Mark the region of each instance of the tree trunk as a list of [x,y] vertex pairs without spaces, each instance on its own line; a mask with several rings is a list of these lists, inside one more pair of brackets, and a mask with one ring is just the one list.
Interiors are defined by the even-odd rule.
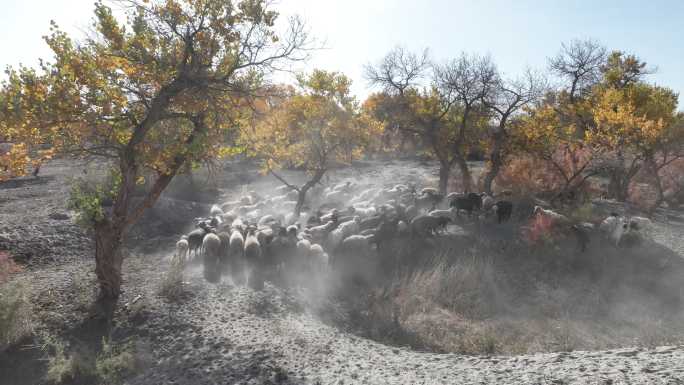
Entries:
[[465,158],[459,154],[458,154],[455,159],[458,165],[461,172],[462,183],[464,192],[467,193],[471,192],[471,188],[472,188],[471,184],[472,180],[470,172],[469,167]]
[[98,223],[94,226],[95,236],[95,252],[96,266],[95,270],[99,285],[99,293],[97,303],[100,307],[100,310],[107,320],[111,320],[113,316],[117,301],[121,293],[122,273],[121,273],[123,258],[121,250],[123,233],[123,230],[113,226],[108,222]]
[[439,176],[439,191],[441,195],[446,195],[451,167],[449,163],[440,161]]
[[294,209],[294,214],[295,218],[299,218],[301,212],[301,208],[302,208],[305,202],[307,192],[310,189],[322,179],[326,171],[327,170],[319,170],[315,172],[315,173],[312,179],[305,183],[299,191],[297,203]]
[[489,196],[493,195],[492,190],[492,186],[493,182],[497,176],[503,165],[503,157],[501,153],[503,147],[504,137],[503,133],[494,133],[492,148],[490,155],[490,165],[489,169],[486,174],[484,180],[484,190]]

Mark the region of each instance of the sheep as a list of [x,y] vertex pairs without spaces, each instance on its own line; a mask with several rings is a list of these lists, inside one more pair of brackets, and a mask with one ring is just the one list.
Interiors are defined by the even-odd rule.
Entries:
[[407,233],[409,229],[407,224],[405,221],[401,220],[397,223],[397,230],[399,234],[403,234]]
[[470,216],[474,210],[478,210],[482,207],[482,203],[481,198],[478,194],[470,193],[465,196],[456,196],[453,200],[449,202],[449,206],[456,209],[456,214],[460,210],[465,210]]
[[303,255],[307,255],[310,251],[311,246],[311,242],[309,240],[303,239],[301,240],[300,240],[296,243],[296,247],[298,252]]
[[187,234],[188,250],[188,256],[189,258],[194,256],[196,258],[198,254],[201,250],[203,240],[208,231],[202,228],[194,230]]
[[415,196],[413,204],[419,209],[423,209],[434,210],[439,203],[443,200],[443,196],[439,194],[436,195],[432,194],[426,194],[428,195]]
[[435,195],[439,194],[439,191],[437,189],[433,188],[423,188],[421,191],[421,195]]
[[590,238],[589,234],[594,228],[593,224],[589,223],[579,223],[581,224],[572,225],[571,228],[578,242],[578,247],[580,252],[586,252],[587,246],[590,242]]
[[444,210],[434,210],[429,212],[428,215],[435,217],[441,217],[448,218],[452,220],[454,219],[457,212],[457,208],[450,208],[452,209]]
[[326,272],[329,264],[329,259],[328,255],[324,250],[321,245],[317,244],[311,244],[309,251],[309,267],[313,272],[322,273]]
[[338,191],[332,191],[325,194],[324,199],[326,202],[335,203],[340,203],[347,199],[348,195],[345,191],[340,190]]
[[378,215],[372,217],[361,220],[359,224],[359,228],[360,230],[364,230],[372,228],[376,228],[382,221],[385,217],[384,215]]
[[231,235],[227,232],[223,231],[217,234],[220,240],[221,244],[219,256],[219,263],[221,267],[221,271],[225,271],[229,268],[230,246],[230,239]]
[[286,200],[288,201],[283,201],[280,205],[281,210],[286,211],[293,211],[296,206],[298,202],[295,200]]
[[230,236],[229,243],[229,260],[231,273],[234,283],[239,285],[244,283],[243,261],[244,257],[244,238],[241,232],[237,230],[233,230]]
[[341,243],[344,239],[345,237],[344,233],[341,229],[337,228],[332,231],[328,234],[327,243],[328,246],[330,250],[334,251]]
[[216,205],[212,205],[210,211],[210,216],[212,217],[216,217],[221,216],[225,213],[224,212],[220,207]]
[[222,210],[225,212],[232,210],[241,204],[239,200],[235,201],[230,201],[226,202],[220,206],[221,210]]
[[246,206],[252,205],[255,203],[251,200],[253,199],[249,196],[242,196],[239,200],[239,201],[241,205]]
[[339,225],[338,229],[342,231],[343,235],[343,237],[347,237],[354,234],[358,233],[360,230],[360,217],[356,216],[353,220],[343,222]]
[[633,216],[629,218],[629,226],[630,230],[640,231],[646,233],[650,233],[653,227],[653,224],[651,220],[647,218],[638,216]]
[[218,263],[221,251],[221,239],[215,234],[209,233],[204,236],[202,244],[203,267],[205,279],[210,282],[216,282],[220,276],[219,275]]
[[538,215],[544,216],[550,220],[552,225],[555,226],[569,225],[570,221],[567,217],[554,211],[550,210],[544,209],[540,206],[535,206],[533,211],[533,215],[537,216]]
[[447,194],[446,198],[448,202],[451,202],[458,197],[464,197],[466,196],[462,193],[456,192],[452,192],[448,194]]
[[305,231],[310,234],[314,239],[320,240],[325,238],[329,232],[333,230],[335,226],[335,221],[329,221],[325,224],[320,226],[312,227]]
[[488,195],[485,194],[482,198],[482,208],[484,211],[488,211],[493,207],[496,202],[494,198],[492,196]]
[[497,216],[497,220],[499,224],[505,221],[510,220],[512,214],[513,208],[513,203],[509,201],[505,200],[499,200],[492,208]]
[[184,263],[186,262],[187,255],[189,247],[188,238],[186,235],[182,235],[180,239],[176,244],[176,255],[175,255],[179,262]]
[[377,210],[373,207],[365,207],[367,208],[356,206],[355,209],[355,214],[356,214],[362,217],[368,217],[373,216],[377,214]]
[[258,226],[263,226],[271,223],[275,223],[276,221],[275,217],[273,215],[267,214],[269,215],[265,215],[260,218],[257,223]]
[[339,216],[339,210],[335,208],[334,208],[327,214],[320,216],[320,219],[321,223],[325,223],[329,221],[331,221],[335,219]]
[[292,190],[286,194],[286,200],[291,201],[297,201],[299,197],[299,192],[295,190]]
[[282,185],[275,188],[276,193],[281,194],[285,194],[293,189],[289,186],[285,185]]
[[374,240],[375,235],[369,235],[365,236],[361,235],[353,235],[349,237],[344,239],[341,244],[339,248],[341,253],[345,253],[356,252],[364,253],[371,249],[371,245]]
[[263,279],[261,274],[262,262],[262,252],[261,245],[256,235],[256,231],[254,228],[250,228],[244,242],[244,253],[245,259],[250,268],[250,275],[247,283],[254,289],[259,290],[263,289]]
[[624,217],[620,217],[617,213],[611,213],[611,215],[603,220],[599,226],[599,230],[607,234],[610,239],[614,242],[616,247],[618,246],[623,236],[629,229],[629,223],[625,221]]
[[418,236],[422,235],[429,236],[437,232],[438,229],[447,227],[445,226],[451,221],[450,218],[436,217],[431,216],[427,215],[421,215],[411,220],[411,232],[412,236],[418,235]]
[[394,219],[395,220],[383,220],[381,224],[377,228],[375,232],[374,243],[377,245],[378,251],[381,247],[381,245],[395,237],[398,231],[398,220]]

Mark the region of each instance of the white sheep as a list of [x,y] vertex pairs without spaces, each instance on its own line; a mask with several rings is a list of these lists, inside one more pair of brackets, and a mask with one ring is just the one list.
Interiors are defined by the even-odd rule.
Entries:
[[342,242],[339,249],[343,252],[358,252],[365,253],[371,249],[371,243],[374,239],[374,235],[352,235],[352,236],[345,238]]
[[322,273],[326,272],[329,265],[329,259],[328,255],[324,250],[322,246],[318,244],[311,244],[309,248],[309,261],[311,269],[315,272]]
[[433,217],[439,217],[448,218],[452,220],[456,218],[458,209],[454,207],[453,207],[449,209],[440,209],[431,211],[427,214]]
[[261,263],[262,249],[254,229],[250,229],[244,243],[244,257],[250,268],[249,285],[253,288],[259,290],[263,287],[263,280],[260,269],[261,267]]
[[553,225],[566,225],[570,224],[570,220],[565,216],[554,211],[550,210],[544,209],[540,206],[535,206],[533,211],[534,215],[541,215],[550,219]]
[[323,225],[312,227],[304,231],[309,234],[315,239],[324,239],[325,237],[334,227],[335,226],[333,221],[329,221]]
[[354,205],[355,213],[362,217],[368,217],[373,216],[377,214],[377,210],[373,207],[364,207]]
[[423,188],[420,194],[423,195],[436,195],[440,192],[435,188]]
[[332,191],[325,194],[324,199],[325,201],[333,203],[337,203],[345,201],[348,197],[348,194],[344,191],[339,190],[341,191]]
[[241,205],[246,206],[254,204],[251,197],[249,196],[242,196],[239,200]]
[[305,256],[309,254],[310,253],[311,243],[309,240],[305,239],[301,239],[296,243],[296,247],[299,255]]
[[341,223],[338,228],[338,229],[342,231],[343,235],[343,238],[356,234],[360,231],[359,225],[360,221],[360,217],[355,215],[354,219],[346,222]]
[[224,212],[220,207],[216,205],[212,205],[210,211],[210,216],[213,217],[219,217],[223,215],[224,213]]
[[257,224],[258,226],[262,226],[274,223],[277,221],[273,215],[268,214],[263,216],[258,220]]
[[184,234],[176,244],[176,258],[178,258],[178,262],[185,263],[187,258],[187,254],[189,249],[188,237]]
[[334,252],[337,247],[341,244],[344,239],[345,238],[344,233],[341,229],[337,228],[339,229],[335,229],[328,234],[328,243],[327,243],[330,249]]
[[600,230],[607,234],[611,240],[615,241],[615,246],[618,246],[623,236],[628,229],[628,224],[623,217],[619,217],[619,216],[615,214],[611,214],[610,216],[603,220],[599,226],[599,230]]
[[281,210],[286,211],[293,211],[297,204],[297,201],[295,200],[289,200],[287,201],[283,201],[280,205]]
[[400,220],[397,225],[397,229],[400,234],[404,234],[408,233],[409,227],[408,229],[408,225],[405,221],[401,220]]

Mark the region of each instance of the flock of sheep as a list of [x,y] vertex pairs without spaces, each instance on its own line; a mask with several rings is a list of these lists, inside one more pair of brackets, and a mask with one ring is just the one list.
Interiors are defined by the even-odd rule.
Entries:
[[[253,190],[237,200],[212,206],[209,218],[197,218],[196,229],[181,237],[176,246],[176,257],[184,263],[193,260],[201,259],[205,278],[209,281],[218,282],[224,274],[230,275],[234,283],[240,285],[247,283],[251,288],[260,289],[269,275],[292,274],[303,276],[322,274],[380,249],[388,242],[397,237],[422,238],[431,237],[446,231],[447,225],[464,216],[475,220],[502,223],[510,220],[514,205],[511,200],[493,197],[482,193],[453,193],[443,196],[436,189],[426,188],[419,191],[414,187],[403,184],[382,188],[359,186],[349,181],[329,187],[317,185],[310,190],[302,213],[298,217],[293,214],[299,192],[287,186],[276,187],[274,196],[262,196]],[[639,217],[626,218],[613,214],[598,225],[599,231],[614,239],[617,246],[625,234],[645,228],[651,223],[648,219]],[[536,206],[533,215],[547,220],[558,226],[567,226],[573,229],[583,250],[589,241],[589,234],[596,226],[590,223],[573,223],[561,214]],[[511,193],[503,192],[503,198]]]

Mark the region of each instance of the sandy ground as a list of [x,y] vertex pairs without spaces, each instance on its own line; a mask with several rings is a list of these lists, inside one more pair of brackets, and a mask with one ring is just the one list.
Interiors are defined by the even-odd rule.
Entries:
[[[551,353],[519,356],[466,356],[412,351],[407,348],[387,346],[346,333],[317,317],[310,299],[268,284],[262,293],[228,284],[207,284],[198,269],[191,269],[186,276],[189,297],[179,302],[169,303],[159,297],[157,291],[162,274],[167,268],[175,233],[136,243],[125,263],[123,305],[140,298],[134,305],[122,306],[117,319],[122,333],[134,336],[149,352],[146,367],[126,383],[135,384],[684,384],[684,346],[668,346],[651,349],[626,348],[618,350],[590,352]],[[41,311],[54,313],[45,327],[72,328],[70,332],[78,334],[78,320],[85,310],[75,311],[73,299],[60,298],[60,293],[73,286],[75,277],[86,276],[94,267],[91,244],[86,234],[73,223],[73,213],[63,210],[66,191],[64,176],[76,171],[68,162],[58,161],[44,167],[40,182],[25,182],[0,186],[0,250],[8,250],[27,267],[22,276],[30,278],[41,295],[50,291],[57,299],[42,303]],[[433,173],[418,165],[397,162],[379,167],[346,170],[335,177],[400,182],[408,178],[433,180]],[[655,240],[684,257],[684,226],[676,213],[659,213]],[[0,355],[0,384],[40,384],[41,363],[36,363],[34,373],[19,374],[16,356]],[[231,190],[219,184],[219,199],[270,183],[266,177],[254,180],[252,186],[233,184]],[[186,206],[188,216],[200,209]],[[188,228],[178,228],[179,234]],[[190,226],[191,215],[185,226]]]

